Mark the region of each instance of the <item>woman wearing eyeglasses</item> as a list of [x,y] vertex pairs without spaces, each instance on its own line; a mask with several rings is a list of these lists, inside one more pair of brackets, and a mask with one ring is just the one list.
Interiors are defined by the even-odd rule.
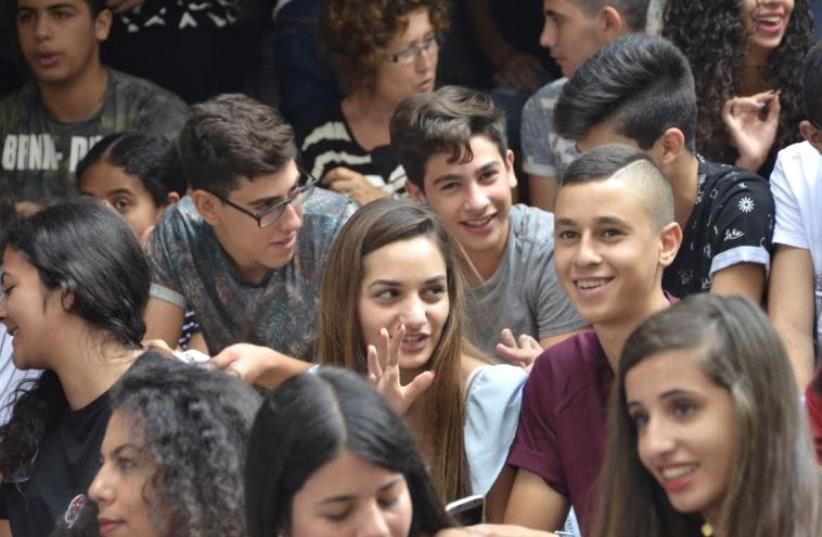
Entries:
[[307,118],[297,128],[301,154],[308,172],[319,178],[326,187],[346,194],[360,205],[390,195],[403,193],[406,175],[389,146],[389,121],[399,103],[412,95],[433,90],[435,85],[440,33],[448,27],[447,10],[444,0],[327,0],[321,23],[321,32],[324,46],[334,58],[342,86],[348,94],[331,109],[318,111],[313,117]]

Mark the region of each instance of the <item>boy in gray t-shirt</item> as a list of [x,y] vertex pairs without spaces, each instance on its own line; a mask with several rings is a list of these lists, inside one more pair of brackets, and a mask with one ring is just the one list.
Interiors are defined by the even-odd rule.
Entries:
[[460,244],[475,268],[480,281],[470,281],[466,294],[466,323],[469,340],[485,353],[527,366],[546,347],[584,326],[557,280],[553,263],[553,218],[551,214],[522,205],[512,206],[512,189],[517,185],[513,170],[513,154],[507,147],[503,112],[485,95],[465,88],[445,87],[435,92],[410,98],[400,105],[391,121],[391,143],[409,178],[406,188],[411,195],[429,205]]
[[146,313],[148,339],[163,339],[173,347],[179,336],[186,307],[192,309],[201,326],[209,351],[216,354],[232,343],[244,342],[271,347],[280,353],[308,360],[313,341],[318,288],[327,253],[339,229],[356,208],[343,196],[315,188],[316,180],[300,172],[295,163],[296,151],[292,130],[273,109],[242,95],[223,95],[192,107],[192,114],[181,133],[178,144],[182,170],[190,185],[190,195],[170,209],[153,231],[147,249],[152,272],[151,296]]

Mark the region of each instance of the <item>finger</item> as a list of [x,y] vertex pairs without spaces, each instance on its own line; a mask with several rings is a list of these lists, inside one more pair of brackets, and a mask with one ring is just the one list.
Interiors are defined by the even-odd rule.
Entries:
[[496,347],[496,352],[498,356],[511,363],[517,364],[524,361],[523,354],[524,351],[515,347],[506,346],[499,342]]
[[508,347],[515,348],[517,347],[517,343],[511,330],[506,328],[501,331],[500,335],[500,339],[502,344]]
[[520,338],[520,346],[523,348],[533,350],[542,350],[542,347],[539,342],[533,337],[527,334],[523,334]]
[[379,335],[379,341],[380,345],[378,349],[378,359],[380,367],[384,373],[388,366],[390,347],[390,337],[387,329],[381,328]]
[[173,352],[173,350],[164,340],[160,339],[152,339],[150,340],[144,340],[142,343],[143,347],[147,349],[156,350],[167,352]]
[[394,336],[390,341],[388,361],[389,367],[399,368],[399,364],[400,350],[402,341],[406,332],[405,325],[401,323],[396,329]]
[[368,375],[369,379],[373,385],[377,384],[382,376],[382,370],[380,366],[377,354],[377,351],[374,345],[368,345],[367,350],[367,357]]
[[781,111],[781,106],[780,97],[778,93],[773,96],[768,108],[768,115],[767,117],[768,121],[778,121],[779,116]]
[[405,397],[406,401],[409,405],[433,384],[435,377],[434,371],[425,371],[414,378],[405,388]]

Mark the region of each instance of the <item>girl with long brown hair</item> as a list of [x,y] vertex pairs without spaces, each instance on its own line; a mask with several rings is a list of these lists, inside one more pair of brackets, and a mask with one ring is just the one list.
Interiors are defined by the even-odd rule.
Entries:
[[600,476],[600,510],[592,537],[678,537],[706,535],[721,537],[817,537],[822,535],[822,474],[813,457],[807,423],[784,349],[762,310],[747,298],[697,294],[648,318],[627,340],[620,362],[617,389],[612,393],[606,461]]

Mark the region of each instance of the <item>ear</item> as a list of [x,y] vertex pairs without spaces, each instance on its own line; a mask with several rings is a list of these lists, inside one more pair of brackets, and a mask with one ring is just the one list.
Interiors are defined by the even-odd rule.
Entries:
[[74,292],[66,288],[64,288],[60,291],[61,293],[60,298],[60,302],[62,307],[65,312],[69,312],[72,308],[75,297]]
[[658,138],[651,150],[653,160],[662,168],[665,169],[678,160],[685,147],[685,141],[683,132],[679,128],[672,127],[667,129],[659,139]]
[[504,160],[506,170],[508,177],[508,184],[509,188],[513,189],[517,187],[517,179],[514,170],[515,156],[513,150],[507,149]]
[[196,189],[191,191],[191,197],[196,209],[207,223],[213,226],[221,222],[221,202],[212,194],[204,190]]
[[661,248],[659,255],[659,263],[664,267],[670,266],[674,261],[681,245],[683,237],[683,233],[679,224],[675,222],[671,222],[662,228],[659,235]]
[[173,192],[169,192],[166,198],[166,204],[167,206],[175,204],[180,200],[180,196],[177,192],[171,191]]
[[819,151],[822,152],[822,130],[816,128],[810,121],[804,120],[801,121],[799,126],[800,132],[805,139]]
[[112,23],[113,15],[111,10],[106,8],[100,11],[94,21],[94,26],[95,36],[98,42],[102,42],[108,39]]
[[411,198],[416,201],[422,203],[426,203],[425,195],[421,188],[412,181],[410,179],[406,179],[405,187],[406,191]]
[[621,13],[617,9],[611,5],[607,5],[599,11],[600,28],[603,36],[603,44],[607,43],[615,39],[624,33],[626,25]]

